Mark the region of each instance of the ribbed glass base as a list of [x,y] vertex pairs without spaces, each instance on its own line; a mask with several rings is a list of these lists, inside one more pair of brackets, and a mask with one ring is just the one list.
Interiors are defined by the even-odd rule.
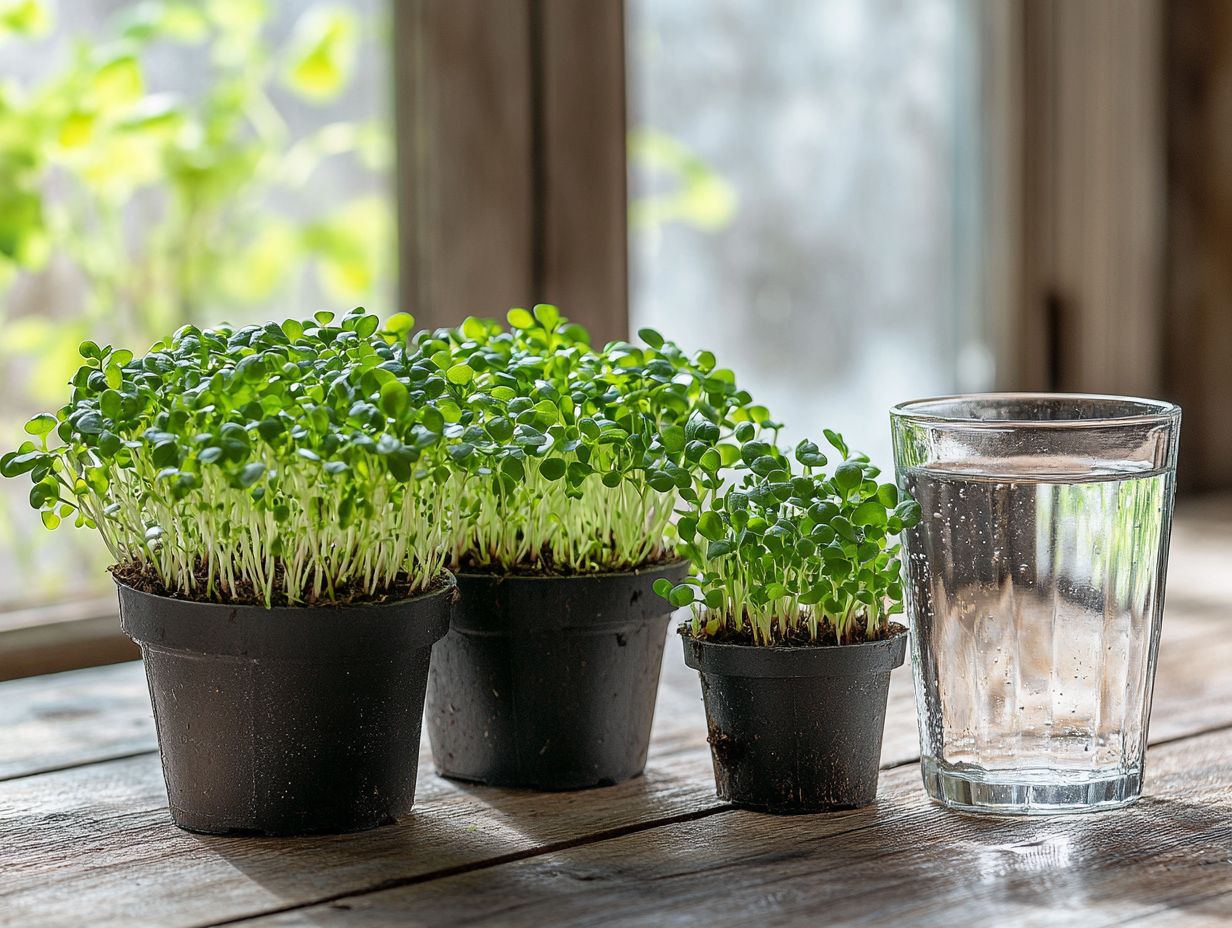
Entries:
[[966,766],[949,767],[932,758],[924,758],[921,765],[925,789],[931,798],[948,807],[967,812],[1006,815],[1044,815],[1085,813],[1123,807],[1135,801],[1141,794],[1142,769],[1129,770],[1115,775],[1098,772],[1038,768],[1019,771],[988,770]]

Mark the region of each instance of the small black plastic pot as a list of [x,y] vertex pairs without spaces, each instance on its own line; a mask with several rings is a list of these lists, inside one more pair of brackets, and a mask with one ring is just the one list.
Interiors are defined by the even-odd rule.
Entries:
[[483,784],[553,790],[570,790],[614,784],[640,774],[645,766],[667,628],[672,607],[652,591],[654,581],[663,576],[677,582],[687,573],[687,562],[681,561],[634,572],[553,577],[458,574],[459,594],[450,631],[434,648],[427,698],[427,725],[436,769],[442,776]]
[[907,630],[881,641],[839,646],[771,647],[718,643],[693,638],[681,628],[685,662],[700,673],[718,796],[736,806],[778,814],[808,813],[865,806],[875,800],[890,672],[904,662]]
[[218,605],[145,594],[117,581],[122,629],[140,646],[148,680],[172,819],[183,829],[210,834],[288,835],[358,831],[394,822],[410,812],[414,798],[423,703],[432,644],[446,633],[456,587],[452,576],[446,587],[397,603],[335,607],[274,607]]

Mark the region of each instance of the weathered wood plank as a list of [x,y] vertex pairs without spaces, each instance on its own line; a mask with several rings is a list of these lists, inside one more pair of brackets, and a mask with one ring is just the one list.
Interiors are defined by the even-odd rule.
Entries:
[[1021,296],[1013,333],[1018,351],[1004,377],[1006,388],[1065,390],[1151,395],[1160,391],[1162,360],[1160,293],[1163,283],[1164,169],[1162,91],[1162,4],[1157,0],[1089,0],[1081,3],[1041,0],[1016,5],[1021,31],[1019,89],[1019,210],[1021,254],[1016,274]]
[[0,681],[133,660],[138,656],[137,646],[120,632],[115,595],[0,612]]
[[557,301],[569,317],[591,329],[596,343],[627,335],[627,223],[623,1],[582,3],[571,0],[410,0],[395,6],[401,302],[427,325],[453,325],[468,315],[502,316],[508,306]]
[[1178,479],[1188,489],[1226,489],[1232,486],[1232,430],[1226,426],[1227,399],[1232,393],[1232,264],[1227,261],[1227,242],[1232,219],[1232,7],[1225,0],[1169,0],[1164,33],[1167,159],[1166,271],[1162,306],[1166,323],[1158,328],[1165,354],[1165,383],[1170,397],[1184,405],[1185,426]]
[[595,345],[628,337],[628,261],[624,1],[580,2],[573,0],[539,0],[541,92],[538,154],[541,177],[542,216],[538,281],[542,300],[559,303],[567,315],[590,330]]
[[958,815],[927,803],[911,767],[888,773],[876,808],[836,815],[778,818],[734,810],[547,854],[509,864],[255,920],[251,925],[520,925],[600,926],[618,912],[620,925],[778,926],[810,924],[949,928],[954,925],[1111,926],[1147,916],[1189,912],[1213,919],[1232,919],[1232,732],[1221,732],[1163,747],[1152,753],[1151,796],[1130,809],[1093,816],[1022,820]]
[[0,780],[154,750],[155,744],[151,711],[144,675],[139,661],[14,681],[0,685]]
[[466,315],[495,315],[534,295],[535,216],[532,54],[532,36],[528,0],[508,0],[495,4],[480,0],[416,0],[394,4],[398,147],[400,289],[402,304],[426,326],[457,325]]
[[380,885],[391,879],[423,878],[434,873],[595,837],[599,834],[707,811],[715,806],[701,748],[654,758],[645,776],[615,787],[582,793],[546,794],[461,786],[439,779],[423,767],[416,811],[407,823],[358,835],[295,840],[230,839],[191,835],[174,828],[166,815],[164,790],[157,758],[151,755],[0,783],[0,913],[14,925],[79,925],[86,911],[92,925],[186,925],[241,916]]
[[[169,824],[156,756],[150,755],[0,783],[0,905],[22,916],[23,924],[69,925],[88,907],[94,924],[187,924],[245,916],[403,881],[424,881],[457,868],[480,867],[629,829],[657,827],[683,816],[729,814],[714,797],[696,680],[673,658],[667,664],[649,769],[645,778],[611,789],[572,794],[538,794],[462,787],[435,778],[426,761],[421,765],[419,805],[410,823],[361,835],[299,841],[230,840],[187,835]],[[1162,651],[1155,737],[1167,739],[1220,724],[1232,724],[1232,694],[1218,669],[1232,659],[1232,648],[1222,648],[1181,622]],[[907,673],[899,671],[894,684],[894,712],[887,730],[886,753],[914,757],[914,721]],[[921,797],[914,766],[887,775],[888,794]],[[138,878],[143,892],[132,891]]]

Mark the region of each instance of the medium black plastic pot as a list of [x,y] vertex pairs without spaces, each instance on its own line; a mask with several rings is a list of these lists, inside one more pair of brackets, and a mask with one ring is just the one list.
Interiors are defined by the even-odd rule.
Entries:
[[688,569],[683,561],[634,572],[550,577],[459,574],[460,594],[449,633],[434,649],[427,696],[427,724],[436,770],[444,776],[483,784],[561,790],[609,785],[640,775],[645,765],[667,627],[672,607],[651,590],[660,576],[679,581]]
[[718,643],[691,638],[682,628],[685,662],[700,673],[718,796],[737,806],[780,814],[806,813],[864,806],[875,800],[890,672],[904,662],[907,630],[883,641],[839,646],[799,647],[765,647]]
[[410,812],[414,798],[422,713],[431,646],[446,633],[456,586],[451,576],[447,587],[397,603],[335,607],[263,607],[208,604],[151,595],[117,582],[122,628],[141,648],[149,685],[172,818],[181,828],[202,833],[281,835],[352,832],[394,822]]

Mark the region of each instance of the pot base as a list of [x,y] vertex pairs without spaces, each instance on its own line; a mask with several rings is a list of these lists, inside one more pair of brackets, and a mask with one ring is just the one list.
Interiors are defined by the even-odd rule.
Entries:
[[803,815],[822,814],[857,809],[868,805],[870,803],[850,804],[833,804],[807,805],[794,803],[788,804],[764,804],[752,802],[728,799],[727,801],[732,807],[745,810],[774,815]]
[[583,781],[571,780],[562,785],[559,779],[546,780],[542,782],[529,782],[523,777],[499,778],[482,778],[457,774],[436,767],[437,776],[460,784],[518,790],[545,792],[577,792],[609,788],[642,776],[644,768],[618,778],[604,777],[592,781],[588,780]]
[[396,817],[387,817],[378,821],[359,824],[353,821],[340,826],[323,826],[308,830],[300,828],[289,830],[273,830],[249,827],[233,827],[223,824],[203,822],[196,819],[191,814],[179,809],[169,808],[173,823],[182,830],[190,833],[218,837],[253,838],[302,837],[359,833],[393,825],[409,819],[409,814],[400,818]]

